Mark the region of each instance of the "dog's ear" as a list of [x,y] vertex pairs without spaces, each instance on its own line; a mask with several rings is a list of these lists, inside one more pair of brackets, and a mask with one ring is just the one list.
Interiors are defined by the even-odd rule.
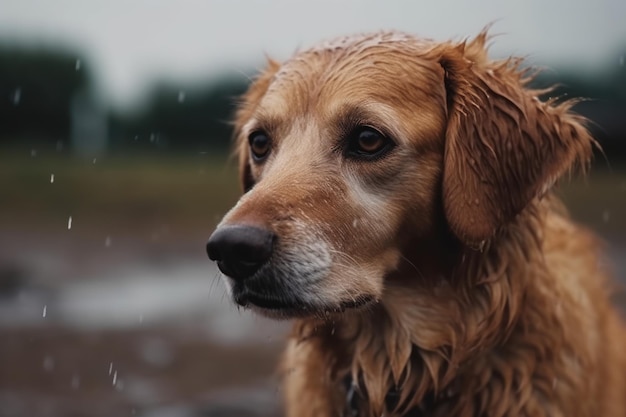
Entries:
[[464,243],[473,247],[479,247],[493,236],[499,228],[512,220],[535,198],[544,194],[564,172],[578,164],[586,167],[591,156],[594,141],[584,126],[584,119],[571,113],[572,102],[557,104],[551,101],[541,102],[537,96],[543,92],[526,88],[532,77],[529,72],[520,69],[521,60],[488,61],[485,44],[488,36],[483,33],[474,40],[457,45],[449,45],[440,52],[439,59],[445,73],[448,119],[445,136],[445,150],[443,174],[443,202],[446,218],[453,233]]
[[243,137],[242,130],[244,125],[252,116],[259,103],[266,92],[280,66],[279,62],[269,59],[265,69],[252,83],[246,92],[240,99],[235,116],[234,128],[235,146],[235,150],[238,160],[240,179],[244,193],[254,187],[254,182],[249,161],[249,153],[247,137]]

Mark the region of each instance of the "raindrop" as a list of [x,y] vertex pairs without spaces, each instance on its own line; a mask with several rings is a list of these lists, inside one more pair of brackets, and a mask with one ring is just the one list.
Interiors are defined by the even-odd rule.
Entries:
[[78,71],[81,69],[81,60],[79,59],[77,59],[75,63],[75,70]]
[[122,391],[124,388],[124,382],[121,378],[115,385],[116,390],[118,391]]
[[95,164],[96,164],[97,160],[97,158],[93,158],[92,163]]
[[68,221],[67,227],[69,231],[72,227],[72,216],[69,216]]
[[110,363],[108,373],[110,376],[112,373],[113,368],[113,364],[111,361]]
[[153,133],[150,134],[150,139],[149,139],[152,144],[155,140],[155,134]]
[[30,155],[32,156],[30,157],[36,157],[37,155],[37,150],[35,149],[31,149]]
[[78,389],[80,386],[80,376],[77,374],[72,375],[71,384],[72,389]]
[[117,381],[117,371],[114,371],[113,375],[112,384],[114,386],[116,385]]
[[15,106],[19,105],[19,104],[21,100],[21,88],[19,87],[17,87],[14,91],[12,99],[13,103]]
[[185,92],[181,90],[181,91],[178,92],[178,103],[184,103],[185,99]]
[[42,313],[42,317],[45,318],[47,314],[47,305],[44,305],[43,308]]
[[139,137],[139,135],[135,135],[134,137],[134,141],[138,141]]
[[109,236],[107,236],[104,243],[105,247],[110,247],[112,242],[111,241],[111,237]]
[[610,218],[610,211],[607,209],[603,211],[602,218],[604,223],[608,223]]
[[52,356],[47,355],[44,357],[43,364],[43,369],[48,372],[52,371],[54,368],[55,364],[54,360]]
[[54,178],[55,180],[54,174],[51,174],[50,178],[50,182],[51,184],[54,183]]

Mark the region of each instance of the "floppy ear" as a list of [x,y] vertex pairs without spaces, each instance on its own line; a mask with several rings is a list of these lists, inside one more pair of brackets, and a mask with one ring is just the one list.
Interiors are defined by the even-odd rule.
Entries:
[[445,72],[448,113],[443,175],[443,202],[446,218],[453,233],[468,246],[479,247],[496,233],[499,228],[512,220],[536,197],[544,194],[563,173],[577,163],[587,164],[592,153],[593,140],[583,125],[584,119],[569,112],[572,102],[556,105],[552,102],[542,102],[536,97],[543,92],[525,88],[529,81],[528,72],[519,68],[521,60],[488,61],[485,45],[487,34],[483,33],[472,41],[455,46],[449,46],[440,54],[440,62]]
[[280,66],[278,62],[268,59],[267,67],[253,82],[248,89],[239,100],[239,104],[236,112],[234,125],[235,150],[238,160],[240,181],[244,192],[249,191],[254,185],[254,181],[249,162],[248,143],[247,138],[242,135],[242,129],[245,124],[252,116],[260,101],[266,92]]

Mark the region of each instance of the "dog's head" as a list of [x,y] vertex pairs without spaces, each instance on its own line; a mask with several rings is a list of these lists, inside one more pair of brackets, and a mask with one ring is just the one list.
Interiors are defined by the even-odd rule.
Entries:
[[301,53],[281,65],[272,61],[243,97],[236,119],[235,130],[244,195],[222,221],[207,244],[209,256],[218,262],[236,302],[270,316],[283,317],[321,314],[364,305],[382,298],[386,276],[398,268],[408,244],[421,241],[427,249],[428,239],[445,234],[462,245],[474,247],[493,237],[574,163],[588,159],[592,141],[578,119],[568,113],[568,106],[539,102],[534,91],[525,90],[525,73],[514,60],[495,62],[487,60],[484,33],[470,42],[441,44],[395,33],[385,33],[341,39]]

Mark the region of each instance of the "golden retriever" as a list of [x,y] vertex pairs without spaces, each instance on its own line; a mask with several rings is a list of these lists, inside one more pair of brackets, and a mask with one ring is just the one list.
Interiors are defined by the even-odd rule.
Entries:
[[235,302],[268,317],[296,319],[282,365],[286,414],[292,417],[323,416],[626,416],[626,340],[619,315],[611,305],[608,275],[601,265],[596,237],[572,221],[551,190],[557,179],[576,166],[587,166],[595,143],[584,126],[585,120],[571,112],[572,102],[539,101],[543,92],[527,87],[533,73],[521,67],[520,59],[490,60],[487,55],[485,31],[470,41],[441,43],[394,32],[344,37],[299,53],[282,64],[272,61],[244,95],[236,116],[235,131],[244,195],[222,220],[206,246],[210,258],[216,260]]

